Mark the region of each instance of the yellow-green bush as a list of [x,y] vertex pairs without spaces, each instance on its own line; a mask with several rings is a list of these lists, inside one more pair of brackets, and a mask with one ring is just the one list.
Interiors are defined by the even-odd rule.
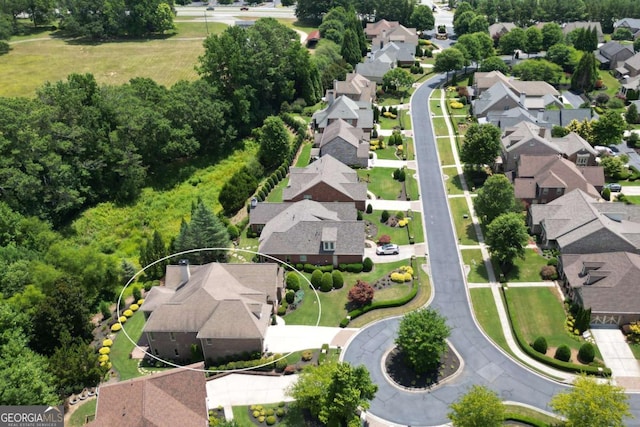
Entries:
[[125,316],[120,316],[118,320],[119,320],[120,323],[126,323],[127,319],[127,317]]
[[113,341],[110,339],[108,338],[103,340],[102,345],[104,347],[111,347],[113,345]]
[[120,325],[122,324],[116,323],[111,326],[111,330],[112,332],[116,332],[120,330],[121,330],[122,326]]
[[404,273],[394,272],[392,273],[391,273],[390,277],[393,282],[402,283],[404,282]]
[[130,318],[134,314],[132,310],[128,309],[124,311],[123,314],[125,317]]
[[464,108],[464,104],[463,104],[460,102],[456,101],[452,101],[451,103],[450,101],[450,107],[453,109],[460,109]]
[[410,266],[401,266],[399,269],[401,272],[408,273],[412,275],[413,275],[414,272],[412,267]]
[[109,361],[109,356],[105,354],[102,354],[98,356],[98,361],[101,363]]
[[137,304],[133,304],[128,308],[134,312],[138,310],[139,309],[139,305]]
[[411,281],[413,276],[411,276],[413,275],[407,272],[405,272],[403,276],[404,276],[404,281],[407,282]]
[[388,111],[383,113],[383,116],[390,119],[394,119],[398,117],[394,114]]
[[140,306],[144,303],[145,300],[144,299],[140,299],[137,301],[137,305]]
[[260,417],[260,411],[256,410],[254,410],[252,414],[254,418],[256,418]]
[[403,219],[399,221],[398,222],[398,226],[400,227],[404,227],[408,224],[408,220],[407,219]]
[[110,348],[108,347],[103,347],[99,349],[99,353],[102,355],[108,355],[110,352]]

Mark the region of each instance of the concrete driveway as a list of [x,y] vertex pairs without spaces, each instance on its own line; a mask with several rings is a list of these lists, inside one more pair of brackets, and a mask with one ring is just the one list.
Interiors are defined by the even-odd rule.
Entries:
[[624,336],[618,327],[610,328],[592,328],[590,331],[595,340],[604,360],[606,366],[612,370],[612,375],[614,378],[619,377],[635,377],[640,378],[640,364],[635,358],[626,341]]
[[[268,328],[265,340],[265,344],[267,351],[274,353],[287,353],[307,349],[315,349],[319,348],[325,343],[334,346],[341,346],[341,343],[335,341],[338,335],[349,334],[343,341],[344,343],[356,330],[347,328],[345,329],[337,327],[319,327],[295,325],[273,325]],[[315,297],[312,290],[305,291],[305,298],[313,298],[315,303]]]
[[207,381],[206,387],[208,408],[215,408],[219,406],[232,406],[273,403],[294,400],[285,395],[285,390],[293,383],[297,381],[298,375],[275,376],[265,376],[249,374],[230,374],[223,377]]

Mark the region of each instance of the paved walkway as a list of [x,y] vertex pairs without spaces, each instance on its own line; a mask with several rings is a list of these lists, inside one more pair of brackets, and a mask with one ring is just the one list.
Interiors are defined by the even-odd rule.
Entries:
[[618,327],[610,328],[605,327],[603,328],[592,328],[590,331],[597,344],[606,366],[612,370],[612,375],[615,379],[618,377],[633,377],[640,378],[640,364],[635,358],[624,336]]
[[207,397],[207,407],[210,408],[257,404],[274,403],[294,400],[286,395],[286,389],[297,380],[297,375],[275,376],[267,376],[251,374],[244,374],[234,373],[215,379],[207,381],[206,387]]
[[[319,348],[324,344],[329,344],[336,348],[332,343],[338,334],[347,332],[350,335],[357,331],[354,329],[344,329],[337,327],[319,327],[295,325],[279,325],[268,327],[265,339],[266,351],[273,353],[287,353],[304,349],[312,349]],[[315,298],[312,290],[305,291],[305,298]],[[342,342],[347,341],[343,337]]]

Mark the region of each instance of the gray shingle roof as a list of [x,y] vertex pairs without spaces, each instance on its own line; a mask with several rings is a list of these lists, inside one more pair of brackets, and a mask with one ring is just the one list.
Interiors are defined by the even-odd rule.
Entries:
[[119,426],[142,427],[168,425],[201,426],[207,425],[208,419],[206,401],[206,381],[204,373],[200,371],[204,368],[203,362],[187,366],[192,369],[172,369],[167,371],[120,382],[105,384],[100,386],[95,420],[87,424],[87,427],[106,427]]
[[[317,202],[304,200],[300,202],[270,203],[258,203],[256,207],[251,209],[250,216],[250,220],[249,224],[266,224],[286,210],[291,209],[289,215],[295,215],[296,210],[303,210],[305,206],[312,206],[316,213],[322,217],[334,218],[333,213],[338,220],[352,220],[357,218],[357,211],[354,204],[341,202]],[[321,209],[315,207],[315,203],[326,209],[324,216],[318,213]],[[147,300],[144,304],[147,305]],[[301,205],[298,203],[304,203]]]
[[321,135],[320,146],[321,147],[332,141],[336,138],[340,138],[354,147],[358,147],[363,136],[363,131],[359,128],[355,128],[345,121],[341,119],[334,121],[326,127],[324,131]]
[[[210,326],[216,324],[215,337],[243,338],[250,337],[260,338],[264,336],[269,319],[261,317],[261,313],[271,311],[271,305],[266,303],[268,299],[275,300],[277,289],[282,280],[282,273],[277,264],[227,264],[212,263],[200,266],[167,266],[167,277],[176,277],[176,269],[180,274],[183,268],[189,268],[191,274],[186,284],[169,283],[169,286],[153,288],[145,302],[144,312],[151,312],[143,330],[147,332],[199,332],[205,334],[199,338],[213,338]],[[235,314],[228,318],[224,316],[232,309]],[[238,332],[239,324],[243,324],[244,332]],[[152,303],[147,307],[147,301]]]
[[303,194],[318,184],[323,183],[348,197],[352,200],[357,201],[366,200],[367,188],[367,184],[359,181],[356,171],[352,169],[330,155],[324,155],[318,160],[303,168],[290,168],[289,184],[283,191],[283,201],[290,201]]
[[613,25],[614,28],[622,27],[626,27],[633,31],[635,30],[639,30],[640,28],[640,19],[634,18],[624,18],[615,22]]
[[563,34],[566,35],[575,30],[581,28],[587,29],[596,28],[598,38],[598,42],[603,42],[604,38],[600,22],[588,21],[576,21],[574,22],[569,22],[563,25]]
[[640,313],[640,255],[626,252],[611,252],[576,255],[562,255],[563,270],[567,278],[568,283],[577,291],[584,306],[591,308],[593,314],[602,313]]
[[376,88],[376,84],[360,74],[356,73],[348,73],[344,81],[334,81],[334,86],[336,97],[343,95],[351,95],[350,97],[354,97],[361,101],[372,102],[375,97]]
[[354,101],[346,96],[340,96],[331,103],[328,107],[313,114],[312,118],[315,122],[318,128],[325,129],[331,121],[339,119],[350,120],[358,123],[356,127],[364,129],[373,127],[373,111],[369,102],[362,102]]
[[618,53],[623,50],[627,50],[633,53],[633,45],[624,45],[616,41],[611,41],[604,44],[600,47],[598,52],[608,60],[610,60]]
[[[525,187],[525,182],[533,181],[541,188],[563,188],[565,193],[576,189],[580,189],[595,198],[599,198],[599,194],[594,185],[602,185],[604,181],[604,175],[602,167],[580,168],[570,161],[558,156],[535,156],[523,155],[519,158],[518,177],[515,181],[516,186],[515,191],[516,198],[531,198],[531,188]],[[585,168],[590,170],[588,179],[595,179],[595,183],[589,182],[584,173]],[[518,181],[525,178],[519,188]],[[533,194],[535,198],[535,185]]]
[[[340,255],[355,254],[362,255],[364,251],[364,222],[356,220],[357,212],[354,205],[350,203],[321,203],[310,200],[305,200],[288,205],[290,206],[268,221],[261,233],[259,251],[268,254],[313,254],[324,253],[322,249],[322,233],[325,228],[336,228],[338,240],[333,254]],[[338,213],[338,209],[342,210],[341,216]],[[346,212],[350,213],[348,219]]]
[[490,111],[495,104],[505,98],[509,98],[517,105],[519,102],[519,97],[511,90],[508,87],[504,82],[497,82],[481,94],[480,98],[476,99],[473,104],[473,111],[475,115],[483,115]]
[[[585,238],[608,235],[610,241],[614,241],[623,246],[639,248],[640,240],[640,206],[617,203],[609,203],[599,202],[581,190],[577,189],[545,205],[531,205],[531,217],[534,225],[544,224],[546,235],[549,240],[556,240],[561,248]],[[606,246],[603,250],[617,250],[613,247]]]

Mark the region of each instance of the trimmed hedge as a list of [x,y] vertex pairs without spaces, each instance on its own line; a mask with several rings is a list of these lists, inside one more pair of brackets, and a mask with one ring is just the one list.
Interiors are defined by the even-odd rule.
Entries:
[[548,427],[548,424],[544,422],[531,417],[525,416],[520,414],[509,412],[505,412],[505,421],[515,421],[535,427]]
[[286,288],[295,292],[299,290],[300,288],[300,282],[297,273],[288,273],[286,277]]
[[606,377],[611,377],[611,371],[608,367],[584,366],[578,365],[568,362],[563,362],[539,353],[532,348],[521,335],[518,321],[510,310],[507,298],[505,296],[504,300],[511,323],[511,329],[520,347],[527,355],[536,360],[563,371],[569,372],[582,373]]
[[377,309],[402,306],[406,304],[412,300],[417,294],[419,285],[417,280],[415,280],[412,285],[411,292],[404,297],[386,301],[379,301],[353,310],[348,313],[348,317],[344,318],[340,323],[340,327],[345,328],[351,320],[349,319],[354,319],[370,311]]
[[564,362],[569,362],[571,358],[571,350],[568,346],[563,344],[557,348],[554,357],[557,359]]
[[578,354],[578,358],[581,362],[586,363],[590,363],[594,360],[595,356],[595,349],[594,347],[591,343],[587,342],[580,347]]
[[320,286],[320,290],[323,292],[328,292],[332,290],[333,286],[333,278],[331,273],[327,272],[326,272],[322,274],[322,276]]
[[546,354],[548,347],[546,339],[544,337],[540,336],[534,341],[533,345],[533,349],[542,354]]
[[315,269],[312,274],[310,280],[313,287],[317,289],[318,288],[322,285],[322,281],[323,275],[322,271],[319,269]]
[[368,257],[366,257],[363,262],[363,272],[368,272],[372,271],[374,264],[372,260]]
[[339,270],[335,270],[330,274],[332,274],[333,288],[338,289],[342,288],[344,285],[344,279],[342,274]]

